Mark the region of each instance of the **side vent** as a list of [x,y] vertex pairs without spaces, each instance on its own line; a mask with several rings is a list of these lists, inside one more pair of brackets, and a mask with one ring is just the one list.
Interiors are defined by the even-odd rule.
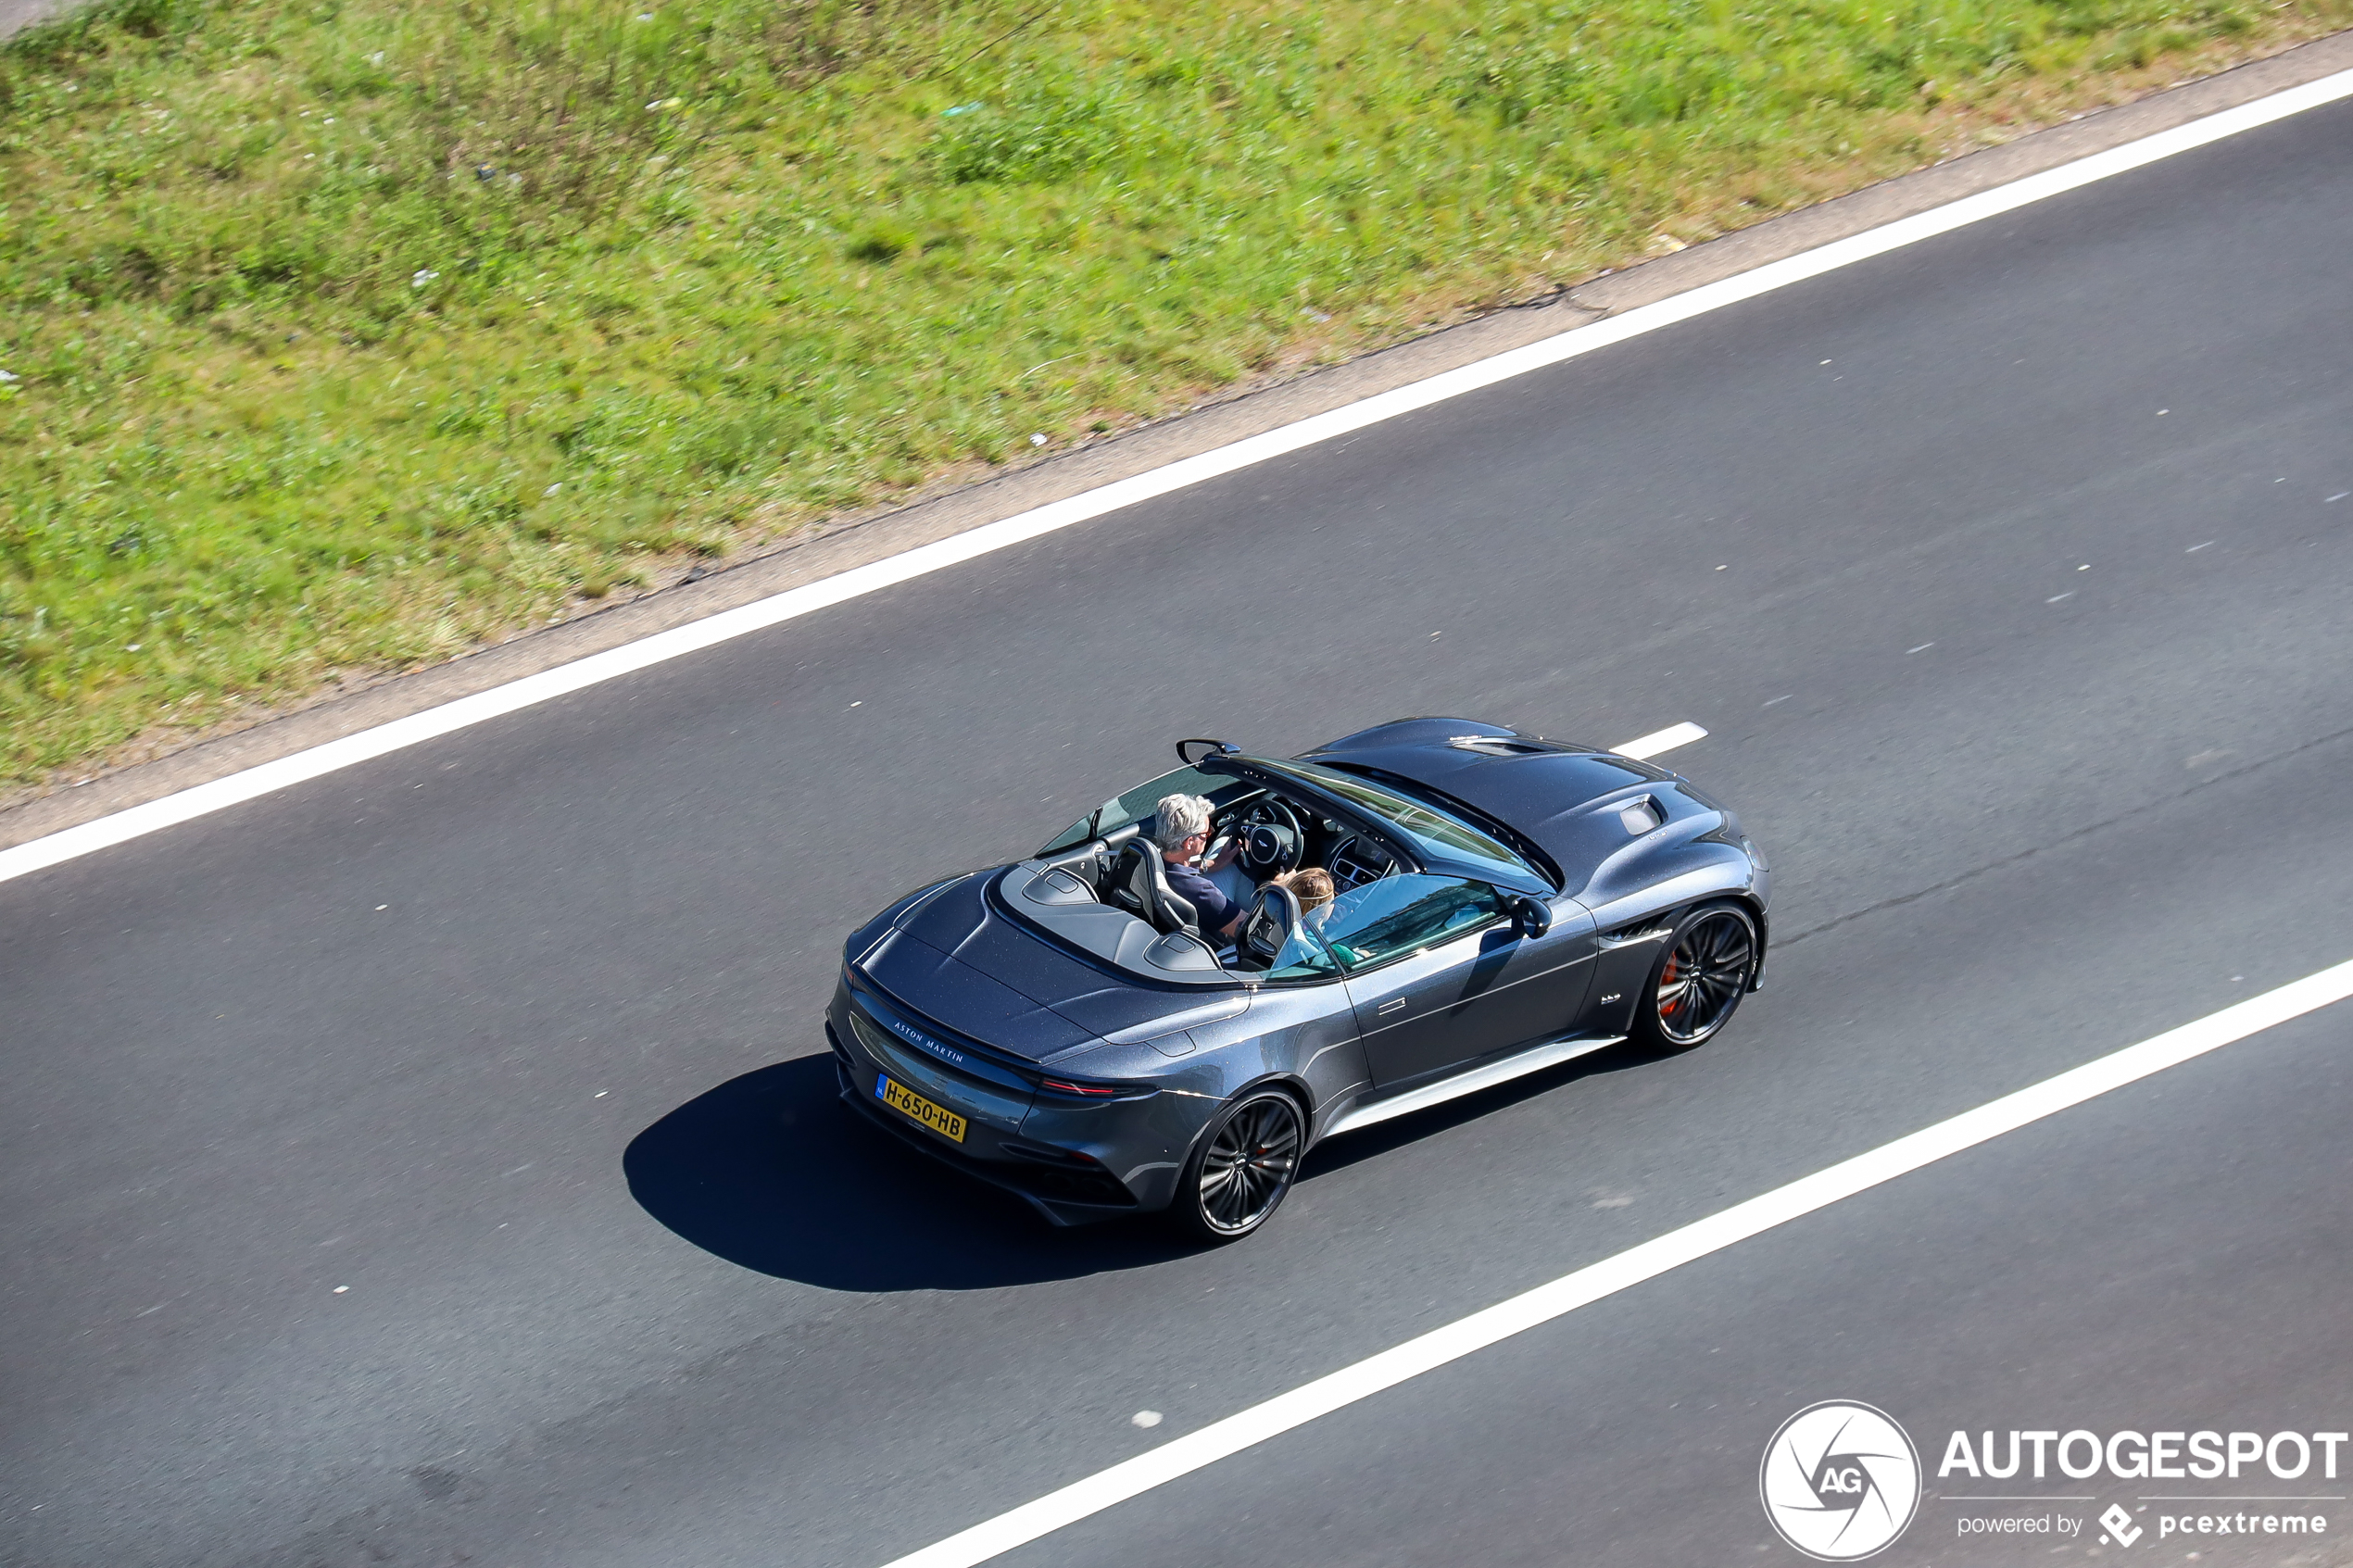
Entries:
[[1656,916],[1625,926],[1602,935],[1599,939],[1600,947],[1609,949],[1663,939],[1673,931],[1672,922],[1661,922]]

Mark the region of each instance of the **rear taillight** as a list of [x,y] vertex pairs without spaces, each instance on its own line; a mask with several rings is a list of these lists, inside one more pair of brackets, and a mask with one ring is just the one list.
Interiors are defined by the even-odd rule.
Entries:
[[1119,1092],[1114,1086],[1107,1085],[1087,1085],[1049,1077],[1040,1080],[1043,1088],[1063,1093],[1091,1098],[1112,1098]]
[[1150,1083],[1116,1082],[1092,1082],[1041,1075],[1037,1081],[1042,1095],[1088,1103],[1139,1099],[1157,1093],[1157,1086]]

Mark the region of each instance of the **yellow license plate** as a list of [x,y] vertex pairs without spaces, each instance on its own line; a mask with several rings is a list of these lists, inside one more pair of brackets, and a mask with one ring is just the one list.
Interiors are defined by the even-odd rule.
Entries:
[[886,1076],[878,1078],[876,1097],[888,1106],[952,1141],[962,1143],[965,1139],[967,1128],[966,1119],[912,1092]]

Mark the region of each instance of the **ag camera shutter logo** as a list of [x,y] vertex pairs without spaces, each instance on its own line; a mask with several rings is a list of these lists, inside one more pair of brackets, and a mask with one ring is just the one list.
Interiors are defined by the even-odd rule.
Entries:
[[1898,1424],[1875,1407],[1835,1399],[1806,1407],[1785,1422],[1768,1445],[1760,1471],[1760,1493],[1767,1515],[1785,1542],[1806,1556],[1823,1562],[1851,1562],[1869,1557],[1894,1542],[1912,1521],[1920,1498],[1921,1466],[1915,1446]]

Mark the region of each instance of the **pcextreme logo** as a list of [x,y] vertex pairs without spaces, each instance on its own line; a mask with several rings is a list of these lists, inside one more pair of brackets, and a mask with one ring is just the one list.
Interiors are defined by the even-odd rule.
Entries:
[[1843,1562],[1868,1558],[1893,1543],[1912,1521],[1920,1500],[1921,1464],[1916,1449],[1901,1426],[1879,1409],[1858,1402],[1833,1400],[1810,1405],[1787,1420],[1768,1442],[1760,1469],[1760,1495],[1769,1522],[1791,1547],[1817,1561]]

